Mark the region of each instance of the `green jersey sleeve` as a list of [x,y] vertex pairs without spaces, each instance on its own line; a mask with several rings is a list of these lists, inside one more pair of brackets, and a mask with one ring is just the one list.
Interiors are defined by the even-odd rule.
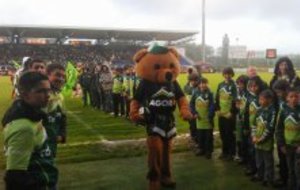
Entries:
[[28,164],[29,166],[29,161],[34,148],[34,132],[33,128],[30,124],[29,122],[25,122],[22,118],[21,120],[17,120],[13,121],[6,126],[4,130],[5,151],[6,157],[7,155],[6,169],[9,170],[27,170]]

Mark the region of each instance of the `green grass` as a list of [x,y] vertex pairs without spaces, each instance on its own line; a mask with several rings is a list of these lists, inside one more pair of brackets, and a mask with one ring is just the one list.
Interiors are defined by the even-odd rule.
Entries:
[[82,102],[78,99],[74,99],[70,100],[67,100],[66,105],[68,110],[68,141],[71,143],[75,142],[100,140],[104,138],[110,140],[122,139],[135,138],[139,138],[143,136],[144,132],[143,128],[134,126],[131,122],[123,118],[115,118],[110,115],[105,113],[98,110],[93,109],[89,107],[82,107]]
[[[105,147],[99,142],[104,139],[109,140],[132,139],[145,138],[145,128],[136,126],[124,118],[115,118],[100,111],[89,107],[83,107],[79,98],[70,98],[66,100],[66,105],[68,117],[68,144],[59,147],[57,160],[61,174],[60,181],[60,189],[127,189],[131,190],[136,189],[145,189],[146,183],[145,177],[146,169],[146,163],[145,158],[146,150],[144,145],[126,146],[118,146],[110,148]],[[226,163],[215,160],[209,161],[195,157],[189,153],[180,153],[174,155],[174,164],[175,176],[178,180],[179,189],[212,189],[237,189],[243,187],[243,189],[251,189],[258,188],[241,175],[242,170],[238,167],[231,163]],[[0,115],[2,116],[11,103],[11,84],[9,78],[0,76]],[[210,87],[214,93],[218,84],[222,80],[222,75],[218,73],[213,74],[204,74],[204,77],[208,78]],[[187,122],[181,120],[178,116],[178,111],[176,111],[177,121],[177,128],[179,133],[184,133],[188,132],[188,126]],[[186,82],[186,75],[180,75],[178,80],[182,87]],[[269,82],[272,75],[268,73],[261,73],[262,78]],[[4,157],[1,153],[0,160],[0,168],[4,169]],[[189,149],[184,145],[180,147],[176,147],[176,152]],[[0,145],[2,145],[3,137],[2,132],[0,132]],[[0,170],[0,177],[4,174]]]
[[[146,189],[147,183],[145,176],[147,171],[146,164],[146,156],[134,157],[123,159],[113,159],[89,162],[85,162],[73,164],[63,164],[58,166],[61,174],[59,186],[61,190],[79,190],[83,189],[88,190],[141,190]],[[196,157],[191,153],[187,152],[183,153],[173,154],[173,165],[174,177],[177,183],[177,189],[182,190],[197,190],[201,189],[206,190],[221,190],[226,189],[235,190],[244,189],[242,190],[266,189],[256,183],[251,183],[249,179],[245,176],[240,168],[236,163],[230,162],[224,162],[217,159],[209,160],[200,157]]]
[[[112,159],[103,161],[89,162],[76,164],[76,167],[71,167],[75,164],[67,164],[60,167],[61,173],[65,174],[60,183],[60,189],[64,190],[65,189],[83,189],[94,190],[98,189],[105,190],[139,190],[146,189],[147,183],[145,179],[145,174],[147,170],[145,163],[146,163],[146,157],[132,157],[134,158],[122,159]],[[239,167],[233,163],[225,163],[218,160],[208,160],[194,156],[190,153],[181,153],[177,154],[174,154],[174,175],[177,182],[177,189],[195,190],[202,189],[208,190],[225,189],[237,190],[243,188],[244,190],[259,189],[259,186],[250,182],[248,178],[245,177]],[[97,166],[101,166],[101,170],[96,167],[91,167],[92,165]],[[93,177],[86,179],[86,175],[95,177]],[[86,180],[77,180],[85,177]]]

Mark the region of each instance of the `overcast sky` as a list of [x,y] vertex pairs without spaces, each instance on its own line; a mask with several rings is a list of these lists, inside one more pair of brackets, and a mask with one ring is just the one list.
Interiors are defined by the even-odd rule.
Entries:
[[[85,0],[83,1],[77,0],[0,0],[0,25],[28,25],[71,26],[117,28],[127,28],[163,30],[195,30],[201,32],[201,0]],[[263,50],[267,48],[277,48],[279,53],[300,53],[300,0],[206,0],[206,24],[207,44],[216,47],[221,46],[222,38],[226,32],[229,36],[231,45],[247,45],[248,49]],[[198,42],[201,41],[199,37]]]

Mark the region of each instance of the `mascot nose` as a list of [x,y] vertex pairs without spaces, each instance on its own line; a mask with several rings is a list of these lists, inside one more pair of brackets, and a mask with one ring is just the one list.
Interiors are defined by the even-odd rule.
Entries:
[[171,81],[172,79],[172,73],[171,72],[167,72],[165,75],[165,77],[167,81]]

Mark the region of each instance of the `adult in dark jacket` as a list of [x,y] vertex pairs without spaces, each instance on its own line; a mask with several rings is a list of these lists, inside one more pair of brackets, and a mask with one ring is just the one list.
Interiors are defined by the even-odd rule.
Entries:
[[103,64],[101,68],[99,79],[102,91],[102,99],[103,111],[107,112],[108,113],[112,111],[112,93],[113,79],[111,71],[108,65],[104,64]]
[[87,106],[88,104],[88,98],[89,100],[91,99],[90,95],[91,97],[90,87],[91,83],[92,75],[89,71],[89,68],[85,68],[79,78],[79,82],[81,86],[82,90],[83,100],[84,106]]
[[270,83],[270,88],[272,88],[275,82],[279,80],[285,80],[291,85],[289,86],[293,88],[295,87],[299,87],[300,85],[300,80],[295,71],[292,61],[287,57],[281,57],[276,63],[274,71],[274,75]]
[[99,82],[99,67],[96,66],[94,69],[94,73],[93,71],[91,81],[90,87],[91,95],[91,103],[92,107],[100,109],[100,97],[101,99],[99,92],[99,86],[98,88]]

